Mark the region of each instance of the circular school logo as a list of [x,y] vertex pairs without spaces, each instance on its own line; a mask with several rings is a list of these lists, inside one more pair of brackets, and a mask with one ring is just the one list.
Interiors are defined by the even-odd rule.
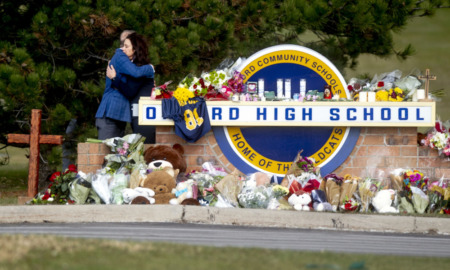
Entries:
[[[259,171],[280,176],[284,176],[298,153],[302,149],[302,155],[311,157],[316,160],[316,165],[320,167],[322,175],[330,173],[343,163],[353,149],[359,136],[360,129],[352,127],[325,127],[268,126],[264,127],[214,127],[214,133],[219,146],[226,157],[233,165],[245,174],[249,174]],[[279,45],[264,49],[256,53],[243,62],[238,69],[244,76],[244,82],[257,82],[263,78],[265,91],[274,91],[276,96],[280,81],[290,81],[289,94],[285,90],[284,94],[293,96],[305,89],[323,93],[326,85],[334,95],[338,94],[342,99],[351,95],[347,92],[345,81],[339,71],[330,61],[320,54],[310,49],[296,45]]]

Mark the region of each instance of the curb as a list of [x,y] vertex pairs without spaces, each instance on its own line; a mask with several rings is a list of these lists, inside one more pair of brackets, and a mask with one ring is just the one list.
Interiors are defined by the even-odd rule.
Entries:
[[296,228],[301,229],[317,229],[351,231],[382,232],[387,233],[410,233],[450,235],[450,218],[422,217],[390,215],[386,214],[369,215],[363,214],[317,212],[304,212],[281,210],[226,208],[170,205],[53,205],[36,205],[32,206],[0,206],[0,224],[11,223],[42,223],[46,222],[55,223],[79,223],[102,222],[158,222],[245,226],[262,227]]

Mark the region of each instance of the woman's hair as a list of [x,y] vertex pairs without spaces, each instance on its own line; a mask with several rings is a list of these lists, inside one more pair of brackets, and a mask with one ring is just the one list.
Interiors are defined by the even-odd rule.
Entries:
[[146,42],[142,36],[136,33],[132,33],[128,35],[126,39],[129,39],[133,47],[134,52],[135,50],[133,62],[134,63],[138,66],[149,64],[150,62],[148,54],[148,47]]

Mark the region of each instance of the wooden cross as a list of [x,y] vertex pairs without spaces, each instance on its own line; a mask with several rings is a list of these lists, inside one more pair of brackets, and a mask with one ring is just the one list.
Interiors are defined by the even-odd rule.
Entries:
[[432,101],[428,99],[429,89],[429,81],[432,80],[436,80],[436,76],[434,75],[430,75],[430,70],[428,69],[426,69],[426,75],[422,75],[418,77],[420,78],[418,79],[425,80],[425,99],[422,101]]
[[52,144],[61,145],[63,142],[63,136],[59,135],[40,135],[41,129],[41,125],[42,111],[37,109],[33,109],[31,119],[31,126],[30,135],[26,134],[8,134],[8,143],[14,143],[29,144],[30,146],[29,168],[28,181],[28,191],[27,196],[31,198],[35,196],[38,192],[39,170],[39,154],[40,144]]

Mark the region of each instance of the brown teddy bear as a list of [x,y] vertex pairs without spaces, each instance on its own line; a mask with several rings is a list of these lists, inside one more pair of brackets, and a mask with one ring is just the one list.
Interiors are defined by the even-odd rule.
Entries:
[[154,197],[155,201],[155,204],[169,204],[170,199],[176,198],[174,193],[171,192],[176,186],[176,178],[179,172],[178,168],[175,170],[172,168],[164,168],[160,170],[155,170],[148,174],[146,178],[139,183],[139,186],[142,187],[152,189],[155,193]]
[[183,156],[184,152],[184,148],[179,144],[174,144],[173,147],[166,145],[158,145],[150,146],[144,153],[144,161],[148,164],[148,168],[153,170],[162,168],[167,167],[171,167],[179,170],[180,176],[185,172],[187,167],[185,158]]

